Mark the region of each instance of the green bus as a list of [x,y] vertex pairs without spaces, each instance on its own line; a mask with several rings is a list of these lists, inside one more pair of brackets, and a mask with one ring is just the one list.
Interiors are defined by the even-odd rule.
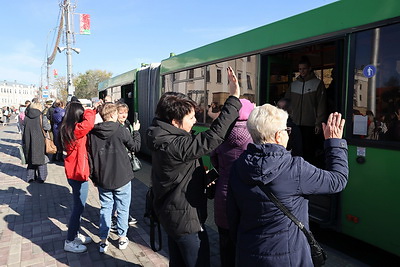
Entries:
[[[314,196],[310,198],[310,215],[312,220],[322,226],[331,228],[400,256],[400,209],[395,208],[400,201],[400,177],[396,175],[395,165],[400,156],[400,48],[400,0],[363,0],[341,0],[325,6],[230,37],[163,60],[160,64],[151,64],[114,77],[99,84],[99,98],[110,94],[114,100],[122,98],[131,106],[130,121],[134,118],[134,112],[138,112],[142,138],[151,122],[158,99],[163,92],[174,91],[185,93],[198,103],[196,130],[201,131],[207,129],[211,121],[207,113],[211,106],[217,106],[223,103],[228,95],[226,67],[233,67],[238,77],[242,92],[241,96],[259,105],[267,103],[274,104],[283,97],[292,82],[298,75],[298,63],[302,56],[307,56],[311,61],[314,72],[324,83],[328,97],[327,106],[329,112],[337,111],[342,113],[346,119],[345,137],[349,145],[349,157],[350,177],[346,188],[341,194]],[[143,145],[143,152],[149,153]]]
[[[298,63],[301,57],[305,55],[310,59],[315,74],[324,82],[328,96],[327,107],[329,112],[338,111],[346,117],[346,128],[345,137],[349,145],[349,157],[350,177],[346,188],[341,194],[316,196],[310,199],[310,215],[312,220],[316,222],[400,256],[400,208],[396,208],[400,201],[400,176],[396,175],[396,165],[400,155],[400,0],[341,0],[325,6],[254,29],[192,50],[163,60],[160,66],[160,88],[154,89],[158,92],[175,91],[185,93],[198,103],[197,130],[205,130],[210,122],[207,111],[212,104],[222,104],[228,95],[226,67],[232,66],[237,74],[242,90],[242,97],[249,99],[258,105],[269,103],[273,104],[283,96],[291,83],[298,75]],[[373,135],[368,133],[374,127]],[[138,86],[138,94],[143,90]]]

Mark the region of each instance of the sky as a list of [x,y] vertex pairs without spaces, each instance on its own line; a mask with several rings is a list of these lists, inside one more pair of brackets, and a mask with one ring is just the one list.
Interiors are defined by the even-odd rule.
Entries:
[[[227,1],[205,0],[200,1],[166,0],[116,0],[112,1],[98,0],[70,0],[75,6],[74,13],[90,14],[91,20],[91,35],[76,35],[73,47],[81,49],[80,54],[72,53],[72,71],[75,76],[90,70],[105,70],[115,76],[139,67],[141,63],[156,63],[168,58],[171,53],[179,54],[276,21],[335,2],[337,0],[319,0],[305,1],[283,0],[278,1],[266,0]],[[12,1],[0,0],[3,5],[0,20],[0,81],[15,82],[29,85],[46,86],[46,59],[54,48],[60,16],[60,0],[24,0]],[[65,52],[57,53],[55,61],[50,67],[50,87],[53,79],[53,69],[57,70],[59,76],[67,76],[67,60]],[[75,31],[79,33],[79,16],[74,16]],[[65,46],[64,42],[59,46]],[[65,36],[61,41],[65,41]]]

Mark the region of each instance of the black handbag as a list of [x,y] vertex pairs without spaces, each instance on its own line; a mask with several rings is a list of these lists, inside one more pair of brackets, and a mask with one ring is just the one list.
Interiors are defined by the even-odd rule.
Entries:
[[324,265],[326,261],[327,257],[326,253],[319,244],[310,231],[308,231],[300,221],[277,199],[275,195],[266,188],[266,186],[259,186],[260,188],[278,208],[297,225],[300,229],[305,235],[310,246],[312,260],[315,267],[319,267]]
[[140,161],[135,155],[135,154],[131,152],[130,159],[132,170],[135,172],[139,171],[141,169],[142,165]]
[[206,194],[208,199],[214,199],[215,195],[216,185],[216,183],[219,177],[219,175],[218,171],[214,168],[212,169],[206,173],[206,184],[207,182],[206,189]]
[[[150,228],[150,243],[152,250],[156,252],[161,250],[162,248],[162,241],[161,228],[160,223],[154,210],[153,204],[154,202],[154,195],[151,187],[150,186],[146,194],[145,210],[144,217],[149,219],[150,223],[149,222]],[[156,226],[158,231],[157,231],[159,239],[158,242],[158,247],[156,247],[155,242],[155,232]]]

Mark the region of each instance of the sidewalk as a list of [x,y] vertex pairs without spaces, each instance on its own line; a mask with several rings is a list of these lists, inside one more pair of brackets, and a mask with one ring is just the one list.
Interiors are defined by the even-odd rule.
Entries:
[[[116,234],[111,234],[111,244],[107,253],[103,255],[98,252],[98,245],[99,203],[97,189],[91,184],[89,188],[89,194],[81,225],[83,234],[91,236],[94,242],[88,245],[88,251],[81,254],[66,253],[63,249],[72,202],[71,190],[66,178],[63,165],[48,163],[48,178],[44,184],[34,183],[28,184],[25,180],[26,165],[20,165],[18,147],[21,137],[14,122],[8,126],[0,126],[0,266],[140,266],[168,266],[168,254],[163,250],[159,253],[154,253],[150,247],[148,231],[149,227],[143,222],[144,198],[148,187],[139,179],[133,179],[133,186],[131,212],[138,221],[137,225],[129,229],[128,236],[130,243],[127,249],[122,251],[118,249],[117,238]],[[148,175],[148,171],[139,171],[136,176]],[[164,236],[163,243],[163,248],[167,248],[167,241]]]

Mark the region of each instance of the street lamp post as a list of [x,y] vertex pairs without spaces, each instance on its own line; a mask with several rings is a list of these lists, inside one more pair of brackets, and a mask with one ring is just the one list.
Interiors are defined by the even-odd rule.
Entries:
[[66,45],[67,65],[67,85],[68,97],[69,99],[73,96],[74,92],[74,87],[72,83],[72,56],[71,45],[72,41],[71,20],[71,4],[69,0],[66,0],[65,10],[66,36]]

